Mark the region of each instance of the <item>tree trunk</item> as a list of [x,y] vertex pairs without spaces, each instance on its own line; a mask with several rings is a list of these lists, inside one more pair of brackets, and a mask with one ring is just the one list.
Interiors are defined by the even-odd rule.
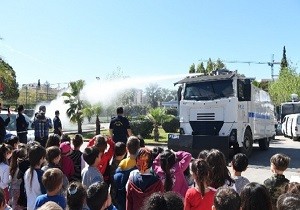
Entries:
[[96,117],[96,135],[100,134],[100,124],[101,126],[98,114]]
[[154,126],[154,139],[157,143],[159,140],[159,133],[158,126],[156,123]]
[[78,119],[77,123],[78,127],[78,134],[82,134],[82,124],[81,120]]

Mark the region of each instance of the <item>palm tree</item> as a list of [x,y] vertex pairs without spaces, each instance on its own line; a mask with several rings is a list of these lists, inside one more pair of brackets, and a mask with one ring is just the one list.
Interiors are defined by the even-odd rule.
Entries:
[[91,121],[91,119],[94,115],[94,111],[92,106],[89,102],[85,101],[84,102],[84,108],[82,109],[83,117],[87,117],[89,124]]
[[67,97],[64,101],[65,104],[69,104],[70,107],[68,108],[66,113],[69,118],[70,118],[70,122],[72,122],[77,123],[78,129],[78,133],[81,134],[82,134],[82,128],[83,116],[82,112],[83,106],[84,105],[82,100],[80,98],[80,93],[82,90],[85,84],[85,81],[83,80],[77,80],[79,81],[71,82],[70,83],[70,92],[65,92],[61,95]]
[[152,108],[151,110],[150,108],[148,115],[146,117],[152,121],[154,125],[154,140],[157,141],[159,140],[159,132],[158,128],[164,121],[168,120],[171,116],[171,115],[166,114],[166,110],[163,108]]

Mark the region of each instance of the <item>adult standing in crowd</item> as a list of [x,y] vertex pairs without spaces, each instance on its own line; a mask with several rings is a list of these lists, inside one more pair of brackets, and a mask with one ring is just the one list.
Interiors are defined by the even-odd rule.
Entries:
[[19,105],[17,109],[18,113],[17,117],[16,118],[16,124],[17,136],[19,137],[19,141],[22,143],[27,144],[27,131],[29,123],[27,122],[23,113],[24,113],[24,107],[23,105]]
[[54,132],[54,134],[58,134],[60,137],[62,134],[62,124],[60,119],[59,116],[60,115],[59,110],[56,110],[55,112],[55,116],[53,120]]
[[37,141],[44,147],[45,147],[49,134],[49,129],[53,128],[52,127],[52,120],[49,118],[45,116],[46,111],[46,107],[43,105],[39,107],[39,112],[37,113],[33,123],[32,124],[32,128],[34,128],[35,132],[35,141]]
[[[7,118],[4,120],[0,115],[0,143],[1,145],[4,141],[6,133],[6,125],[7,127],[10,121],[10,112],[8,107],[8,111]],[[2,104],[0,102],[0,114],[2,109]]]
[[118,142],[122,142],[126,144],[127,142],[127,138],[132,135],[132,132],[130,126],[129,120],[125,117],[122,115],[124,114],[123,107],[118,107],[117,110],[117,116],[113,118],[112,119],[110,123],[109,130],[110,128],[110,134],[113,139],[115,143]]

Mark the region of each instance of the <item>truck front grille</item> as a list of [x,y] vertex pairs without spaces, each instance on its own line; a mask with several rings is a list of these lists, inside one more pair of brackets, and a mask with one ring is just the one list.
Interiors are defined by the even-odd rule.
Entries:
[[197,113],[197,120],[202,121],[214,121],[215,119],[215,113]]

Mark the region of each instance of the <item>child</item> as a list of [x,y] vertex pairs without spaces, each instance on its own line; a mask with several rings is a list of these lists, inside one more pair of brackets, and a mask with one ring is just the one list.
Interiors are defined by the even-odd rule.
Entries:
[[226,160],[224,154],[220,151],[216,149],[212,149],[208,154],[206,160],[212,171],[211,176],[210,178],[211,182],[210,186],[216,189],[222,186],[228,186],[232,187],[234,183],[234,181],[231,177],[230,173],[227,167]]
[[166,150],[158,156],[156,158],[153,163],[153,169],[163,182],[165,191],[174,191],[178,193],[183,197],[184,197],[188,187],[184,174],[184,172],[189,165],[191,160],[192,156],[190,153],[182,151],[174,152],[170,150]]
[[115,151],[114,156],[110,165],[110,181],[111,185],[110,190],[110,194],[112,199],[112,203],[116,206],[118,206],[116,198],[116,191],[117,191],[115,183],[113,179],[115,172],[119,165],[119,164],[124,158],[126,154],[126,147],[125,143],[121,142],[117,142],[115,145]]
[[77,181],[81,182],[82,177],[81,176],[81,172],[84,167],[84,162],[82,152],[80,151],[80,147],[81,147],[83,143],[83,139],[82,135],[78,134],[76,134],[72,140],[73,148],[72,152],[68,155],[72,160],[74,164],[74,173],[72,177],[71,176],[71,181]]
[[[42,167],[42,169],[44,172],[51,168],[56,168],[60,169],[60,165],[59,165],[61,158],[61,153],[60,149],[56,146],[51,146],[46,149],[46,157],[47,163],[46,165]],[[67,178],[64,174],[63,177],[63,185],[60,193],[63,195],[65,194],[67,188],[69,183]]]
[[27,154],[27,148],[25,147],[20,147],[20,149],[17,149],[13,151],[10,164],[10,177],[11,183],[10,187],[11,199],[11,205],[14,210],[19,210],[24,209],[19,205],[17,204],[20,194],[20,187],[22,180],[22,179],[17,176],[19,173],[18,162],[23,159],[26,158]]
[[46,158],[47,162],[42,168],[43,171],[45,172],[47,169],[52,168],[57,168],[61,167],[59,165],[61,158],[61,152],[59,148],[60,147],[55,146],[51,146],[51,147],[46,148]]
[[18,146],[20,149],[25,149],[26,151],[26,156],[18,159],[18,168],[17,179],[21,179],[20,190],[20,194],[16,204],[20,205],[24,210],[26,208],[27,204],[27,199],[25,191],[24,178],[25,173],[30,166],[30,163],[28,157],[29,145],[31,145],[31,144],[36,142],[32,141],[31,143],[27,144],[20,143]]
[[36,210],[63,210],[58,204],[52,201],[48,201],[39,208]]
[[157,192],[159,193],[154,193],[146,200],[142,209],[145,210],[183,210],[184,208],[184,206],[182,198],[179,194],[171,191],[164,193]]
[[246,184],[250,183],[250,181],[246,178],[242,176],[241,177],[241,173],[247,169],[248,163],[248,159],[246,155],[241,153],[239,153],[235,155],[234,156],[231,163],[233,171],[233,179],[235,183],[234,184],[234,188],[237,192],[239,195],[241,191]]
[[[241,202],[241,200],[238,194],[234,189],[227,187],[220,187],[217,191],[214,197],[214,205],[212,206],[212,210],[240,210]],[[247,208],[245,209],[249,209],[251,208]]]
[[79,182],[72,182],[69,186],[67,190],[67,203],[68,209],[73,210],[87,210],[88,208],[86,202],[87,193],[86,190],[83,185]]
[[0,188],[3,189],[6,202],[7,204],[9,200],[9,194],[8,190],[9,182],[9,170],[8,159],[11,157],[12,153],[11,149],[12,149],[10,145],[2,144],[0,147]]
[[61,156],[61,169],[62,171],[66,176],[69,181],[73,175],[75,171],[74,170],[74,164],[71,158],[68,156],[71,152],[71,148],[70,143],[66,141],[60,144]]
[[0,210],[14,210],[9,206],[8,206],[5,199],[5,195],[4,191],[0,188]]
[[98,165],[101,159],[102,152],[101,154],[98,149],[99,148],[93,147],[88,147],[84,149],[83,157],[85,161],[88,165],[83,169],[81,173],[82,177],[82,184],[88,187],[89,186],[94,183],[103,181],[103,177],[102,175],[97,168]]
[[29,169],[26,170],[24,177],[24,181],[27,198],[27,210],[33,210],[35,206],[35,201],[38,196],[42,194],[46,193],[46,191],[42,182],[43,170],[42,172],[41,167],[45,160],[46,151],[44,147],[38,144],[35,144],[29,148],[29,159],[30,165]]
[[206,210],[212,210],[213,200],[216,190],[214,189],[209,187],[209,182],[210,182],[209,178],[211,171],[211,170],[206,161],[202,159],[197,159],[192,162],[192,163],[191,167],[192,175],[197,185],[196,187],[193,187],[187,190],[186,195],[185,193],[184,208],[186,210],[195,210],[199,209]]
[[[104,177],[104,181],[109,185],[109,168],[108,166],[110,161],[114,154],[115,147],[115,143],[113,141],[110,137],[105,137],[101,135],[97,135],[95,139],[95,142],[94,146],[97,147],[102,154],[101,159],[97,167],[100,172],[103,176]],[[107,146],[108,144],[109,146],[109,148],[106,152]]]
[[87,191],[87,204],[90,210],[99,210],[104,209],[113,210],[117,210],[116,207],[113,206],[111,202],[110,196],[108,192],[108,187],[106,183],[104,182],[98,182],[89,186],[88,190]]
[[60,144],[60,136],[57,134],[50,134],[46,143],[46,144],[45,148],[47,148],[51,146],[58,146],[59,148]]
[[71,138],[67,135],[69,134],[62,134],[60,140],[61,138],[61,143],[65,142],[69,142],[70,144],[71,140]]
[[117,208],[119,209],[117,210],[125,210],[126,206],[126,184],[128,180],[130,172],[135,169],[136,169],[136,155],[140,147],[140,143],[138,138],[134,136],[130,136],[128,139],[126,147],[129,154],[129,157],[126,158],[121,161],[118,168],[117,168],[114,176],[114,180],[116,187],[117,190],[116,195],[116,199],[118,204]]
[[271,196],[273,208],[274,207],[276,206],[277,199],[281,194],[285,193],[285,188],[289,181],[283,174],[286,169],[287,169],[289,165],[290,159],[289,157],[283,154],[276,154],[272,156],[270,160],[271,168],[273,175],[272,177],[265,180],[264,184],[268,190]]
[[12,136],[12,137],[8,139],[7,144],[11,146],[13,149],[14,150],[18,148],[18,144],[20,143],[19,139],[20,138],[16,136]]
[[271,197],[268,191],[265,186],[254,182],[251,182],[245,186],[241,192],[240,196],[241,200],[241,209],[244,210],[249,210],[247,209],[254,210],[276,210],[276,205],[274,209],[272,206],[271,199]]
[[277,210],[295,210],[299,209],[300,205],[300,196],[299,194],[291,193],[286,193],[284,194],[283,194],[278,197],[277,206]]
[[57,168],[51,168],[46,171],[45,172],[42,177],[42,182],[43,184],[46,189],[46,194],[39,195],[36,199],[35,204],[35,209],[39,208],[40,207],[45,203],[49,201],[52,201],[58,204],[61,208],[65,209],[66,207],[66,202],[65,197],[59,194],[60,191],[63,183],[63,174],[61,170]]
[[[141,148],[138,153],[136,157],[136,163],[137,169],[132,171],[131,171],[128,182],[126,201],[126,210],[138,210],[142,207],[144,202],[152,193],[157,192],[163,192],[164,188],[163,184],[159,178],[150,172],[150,168],[151,168],[153,163],[152,154],[151,150],[145,148]],[[140,202],[135,202],[138,200]]]

